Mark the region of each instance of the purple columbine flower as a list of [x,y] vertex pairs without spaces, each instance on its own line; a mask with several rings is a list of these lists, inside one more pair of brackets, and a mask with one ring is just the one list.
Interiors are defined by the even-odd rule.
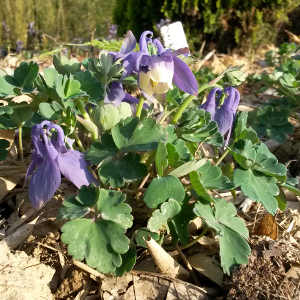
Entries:
[[[105,98],[104,103],[108,103],[114,105],[115,107],[119,105],[123,102],[126,102],[130,104],[134,114],[135,108],[135,104],[139,104],[139,100],[131,95],[124,92],[122,84],[118,82],[112,82],[110,92],[107,94]],[[145,103],[144,102],[143,107],[143,108],[147,109],[151,108]]]
[[[139,42],[140,51],[128,53],[129,52],[122,51],[123,45],[122,46],[119,56],[122,54],[124,58],[123,63],[124,71],[122,79],[134,73],[138,74],[138,81],[140,89],[150,96],[154,94],[163,94],[173,87],[172,83],[185,92],[196,96],[198,93],[198,84],[196,79],[189,67],[180,59],[176,57],[181,54],[188,55],[189,51],[188,47],[179,49],[173,52],[171,49],[164,49],[160,41],[157,39],[147,38],[148,35],[152,37],[153,33],[150,31],[144,31],[141,36]],[[132,39],[130,48],[127,44],[126,49],[133,49],[136,42]]]
[[210,92],[207,98],[207,101],[199,107],[211,113],[211,121],[216,121],[219,128],[219,132],[223,135],[228,132],[227,138],[225,142],[225,147],[228,143],[231,135],[232,128],[235,120],[236,113],[240,99],[240,94],[236,89],[232,87],[228,87],[224,89],[225,95],[228,95],[224,102],[220,107],[216,103],[216,93],[217,95],[217,99],[221,98],[222,93],[222,89],[215,87]]
[[136,40],[133,34],[130,30],[128,30],[119,52],[115,52],[111,51],[108,53],[113,56],[114,56],[114,60],[123,59],[127,56],[132,52],[133,52],[136,46]]
[[[85,160],[83,154],[75,150],[71,150],[66,148],[64,140],[64,133],[61,127],[52,123],[49,121],[44,121],[40,124],[37,124],[32,127],[31,134],[32,142],[34,147],[34,151],[31,157],[32,161],[27,171],[26,178],[32,174],[29,184],[29,195],[31,203],[36,209],[40,209],[43,205],[45,203],[51,199],[56,191],[59,187],[61,182],[61,173],[63,175],[79,188],[83,185],[89,185],[91,182],[97,184],[97,180],[93,176],[87,169],[88,164]],[[57,131],[57,139],[52,133],[51,140],[49,138],[51,128]],[[42,128],[46,125],[47,127],[46,133]]]

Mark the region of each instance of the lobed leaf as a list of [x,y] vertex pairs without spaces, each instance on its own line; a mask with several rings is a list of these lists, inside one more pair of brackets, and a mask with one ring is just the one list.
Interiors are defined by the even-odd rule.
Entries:
[[100,164],[103,160],[109,157],[115,157],[118,153],[118,149],[115,144],[113,140],[111,135],[109,133],[105,133],[101,135],[101,142],[94,142],[92,143],[90,148],[86,151],[85,155],[85,159],[96,165]]
[[178,203],[178,202],[173,199],[169,199],[169,200],[161,205],[160,209],[155,210],[152,214],[152,215],[149,219],[147,224],[147,228],[152,231],[155,232],[162,228],[163,226],[168,229],[168,225],[167,224],[169,219],[171,219],[177,215],[180,211],[181,207]]
[[243,220],[235,216],[236,214],[236,209],[232,203],[227,203],[225,199],[220,199],[219,201],[214,203],[214,209],[210,202],[206,202],[198,201],[195,205],[194,210],[195,214],[202,218],[209,228],[213,229],[217,234],[219,239],[220,247],[221,265],[225,273],[229,274],[236,264],[247,264],[248,260],[248,256],[251,252],[250,248],[245,239],[248,239],[249,234],[247,229]]
[[181,203],[185,196],[185,191],[180,181],[175,177],[171,175],[167,175],[166,177],[158,177],[151,181],[151,182],[145,193],[144,197],[144,201],[149,208],[154,208],[158,205],[166,201],[171,198],[175,200],[179,203]]
[[147,175],[148,171],[146,165],[140,163],[141,157],[137,154],[129,153],[124,156],[119,160],[115,160],[111,157],[106,158],[99,167],[98,173],[102,182],[106,184],[110,183],[111,187],[115,188],[116,187],[121,187],[127,182],[133,182],[138,179],[141,179]]
[[111,131],[115,143],[120,150],[125,152],[134,151],[144,151],[155,150],[158,146],[159,140],[165,140],[167,137],[167,133],[161,125],[157,125],[155,119],[145,119],[140,121],[138,117],[128,118],[114,126]]

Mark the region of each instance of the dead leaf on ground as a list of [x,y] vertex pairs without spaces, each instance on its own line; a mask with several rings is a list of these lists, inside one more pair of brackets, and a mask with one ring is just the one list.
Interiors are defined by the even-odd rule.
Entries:
[[1,201],[9,192],[15,188],[15,187],[25,175],[25,173],[23,174],[14,174],[6,176],[0,177],[0,204],[1,202]]
[[15,249],[16,248],[22,243],[26,241],[34,227],[38,218],[37,218],[29,223],[26,223],[24,224],[15,231],[12,233],[6,236],[0,243],[0,245],[5,244],[11,249]]
[[10,142],[10,146],[11,146],[14,140],[15,134],[15,129],[9,129],[7,130],[0,130],[0,139],[5,139],[9,141]]
[[33,99],[30,97],[26,95],[19,95],[21,96],[17,96],[12,99],[13,102],[18,103],[25,102],[29,104],[31,103]]
[[177,280],[173,282],[169,280],[155,276],[143,274],[137,275],[127,274],[122,277],[106,277],[101,283],[101,295],[104,300],[116,299],[127,300],[147,300],[151,299],[162,300],[166,299],[167,300],[206,300],[210,299],[204,289],[195,285]]
[[202,253],[198,253],[188,258],[188,260],[192,267],[205,276],[219,285],[222,286],[223,282],[223,273],[222,269],[217,261],[206,255]]
[[274,240],[276,240],[278,236],[278,227],[275,216],[270,215],[272,214],[267,214],[262,220],[257,229],[255,230],[254,234],[257,235],[262,235],[267,236]]
[[206,300],[210,299],[206,293],[200,288],[194,285],[190,284],[184,284],[176,282],[173,282],[170,286],[166,299],[167,300],[183,300],[181,299],[188,300]]

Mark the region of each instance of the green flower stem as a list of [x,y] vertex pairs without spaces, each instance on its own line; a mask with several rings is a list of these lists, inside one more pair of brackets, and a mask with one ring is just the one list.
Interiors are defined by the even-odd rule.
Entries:
[[295,98],[293,94],[291,94],[284,89],[285,88],[279,87],[278,89],[286,95],[286,96],[291,97],[294,102],[298,105],[300,105],[300,102]]
[[156,154],[156,150],[152,150],[154,151],[151,151],[146,163],[144,164],[147,166],[148,170],[149,170],[152,163],[154,159]]
[[[82,115],[84,119],[89,120],[91,123],[92,121],[88,113],[85,108],[85,106],[81,100],[77,100],[79,101],[76,101],[76,104]],[[93,142],[97,142],[98,140],[98,131],[96,130],[92,130],[91,132],[90,130],[92,140]]]
[[[200,235],[195,239],[191,241],[186,245],[178,247],[182,250],[185,249],[186,249],[193,245],[204,236],[207,232],[209,228],[207,227],[205,228],[204,228]],[[175,247],[163,247],[165,251],[166,250],[168,251],[177,250],[177,248]]]
[[84,152],[85,150],[77,133],[75,129],[74,129],[73,133],[72,133],[79,147],[81,152]]
[[177,110],[177,108],[172,109],[171,111],[167,111],[167,109],[164,114],[164,115],[160,121],[159,124],[163,124],[163,123],[167,117],[173,113],[173,112]]
[[215,165],[216,166],[218,166],[220,163],[225,157],[229,152],[229,149],[227,149],[223,154],[217,161]]
[[22,137],[22,126],[19,126],[19,148],[21,160],[24,166],[25,166],[24,158],[23,153]]
[[153,150],[153,151],[149,151],[144,153],[146,154],[142,155],[140,162],[142,163],[147,160],[152,153],[154,151],[156,150]]
[[[181,116],[183,112],[188,106],[195,97],[196,99],[196,96],[192,95],[190,95],[181,105],[170,123],[171,124],[176,124],[176,123]],[[222,88],[220,86],[214,83],[215,84],[211,84],[210,82],[201,86],[198,90],[198,94],[205,90],[206,89],[212,87],[218,87]]]
[[76,104],[82,115],[84,119],[91,120],[89,115],[85,108],[85,106],[81,100],[77,100],[79,101],[76,101]]
[[136,114],[136,116],[140,118],[144,102],[145,102],[145,99],[142,95],[141,97],[138,104]]

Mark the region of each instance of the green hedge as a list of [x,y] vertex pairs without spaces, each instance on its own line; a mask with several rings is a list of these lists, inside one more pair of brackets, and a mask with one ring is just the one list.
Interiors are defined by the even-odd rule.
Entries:
[[155,30],[155,25],[162,18],[168,18],[174,21],[182,21],[186,32],[191,49],[198,50],[202,41],[205,40],[215,42],[221,51],[225,51],[236,46],[241,46],[247,49],[256,49],[267,41],[272,42],[275,40],[279,25],[283,22],[287,20],[287,14],[299,4],[299,0],[197,0],[120,0],[114,11],[114,20],[119,26],[119,34],[122,35],[129,29],[133,31],[135,35],[139,36],[143,30],[150,29]]

